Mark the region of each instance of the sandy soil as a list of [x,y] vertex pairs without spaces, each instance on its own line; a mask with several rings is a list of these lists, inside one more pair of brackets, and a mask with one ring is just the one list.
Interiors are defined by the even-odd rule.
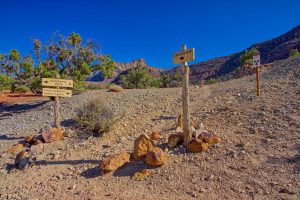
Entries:
[[[192,154],[188,152],[182,147],[167,152],[168,162],[160,168],[152,168],[153,174],[141,181],[132,180],[132,176],[135,172],[149,167],[142,161],[133,161],[115,172],[103,174],[99,168],[99,164],[103,156],[111,155],[122,150],[132,151],[134,139],[142,133],[150,134],[154,130],[159,131],[165,138],[156,144],[164,149],[167,136],[175,132],[176,117],[181,113],[181,88],[136,90],[126,90],[122,93],[111,93],[104,91],[93,91],[78,95],[63,101],[62,106],[64,110],[63,121],[70,134],[64,140],[44,145],[44,149],[34,157],[35,165],[20,171],[14,167],[14,156],[4,153],[6,149],[21,140],[27,135],[39,132],[52,122],[52,103],[48,102],[18,112],[12,110],[0,120],[0,149],[2,153],[0,169],[0,199],[146,199],[295,199],[300,199],[300,97],[300,57],[275,63],[271,69],[262,73],[261,80],[261,95],[258,99],[255,95],[255,75],[225,82],[201,87],[191,87],[191,114],[195,123],[203,123],[206,129],[212,130],[220,136],[222,140],[219,145],[211,146],[207,153]],[[90,132],[78,128],[72,120],[76,114],[76,109],[89,100],[99,98],[117,110],[126,110],[126,115],[114,129],[100,138],[94,138]]]

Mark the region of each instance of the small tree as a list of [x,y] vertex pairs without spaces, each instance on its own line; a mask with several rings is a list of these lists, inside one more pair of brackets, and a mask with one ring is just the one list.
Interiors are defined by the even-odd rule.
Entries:
[[291,49],[289,55],[291,57],[298,56],[300,54],[298,49]]
[[102,73],[104,78],[110,78],[114,76],[115,72],[115,71],[117,67],[115,63],[115,62],[110,59],[110,55],[108,53],[107,55],[101,56],[100,57],[101,64],[100,64],[98,68],[99,68],[99,69]]
[[259,53],[257,49],[253,48],[251,50],[247,50],[241,55],[240,60],[241,65],[248,64],[252,63],[250,64],[252,64],[253,59],[253,55]]

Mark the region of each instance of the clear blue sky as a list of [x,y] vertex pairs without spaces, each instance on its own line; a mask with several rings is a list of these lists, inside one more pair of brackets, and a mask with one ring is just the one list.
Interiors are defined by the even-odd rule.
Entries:
[[237,52],[255,43],[270,39],[286,32],[300,23],[300,0],[294,0],[184,0],[98,0],[0,0],[0,17],[1,21],[0,40],[0,52],[5,53],[14,48],[19,49],[23,55],[30,53],[32,47],[30,39],[32,36],[48,41],[55,30],[64,35],[73,31],[78,33],[85,39],[94,39],[101,45],[102,53],[110,53],[115,61],[129,61],[139,58],[144,58],[150,66],[162,67],[173,67],[172,60],[172,55],[175,51],[179,51],[183,43],[196,49],[196,62],[230,54]]

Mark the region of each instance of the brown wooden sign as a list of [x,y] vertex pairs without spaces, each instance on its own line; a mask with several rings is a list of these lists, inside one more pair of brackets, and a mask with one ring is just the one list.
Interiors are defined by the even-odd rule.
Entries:
[[190,49],[179,51],[181,52],[178,52],[173,55],[173,63],[176,64],[182,64],[182,63],[190,61],[195,59],[195,50],[194,48],[190,48]]
[[63,87],[72,88],[73,86],[73,80],[60,79],[48,78],[42,78],[42,86],[57,87]]
[[59,89],[53,88],[43,88],[42,94],[43,96],[54,97],[71,97],[72,95],[72,90]]

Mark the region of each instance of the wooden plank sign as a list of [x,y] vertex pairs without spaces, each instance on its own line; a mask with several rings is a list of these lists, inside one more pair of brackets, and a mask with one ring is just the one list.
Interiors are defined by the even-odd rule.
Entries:
[[72,95],[72,90],[59,89],[51,88],[43,88],[42,95],[42,96],[57,97],[71,97]]
[[191,49],[183,50],[174,54],[173,57],[173,63],[176,64],[182,64],[182,63],[190,61],[195,59],[195,52],[194,48],[189,48]]
[[42,86],[58,87],[65,87],[72,88],[73,86],[73,80],[60,79],[48,78],[42,78]]

